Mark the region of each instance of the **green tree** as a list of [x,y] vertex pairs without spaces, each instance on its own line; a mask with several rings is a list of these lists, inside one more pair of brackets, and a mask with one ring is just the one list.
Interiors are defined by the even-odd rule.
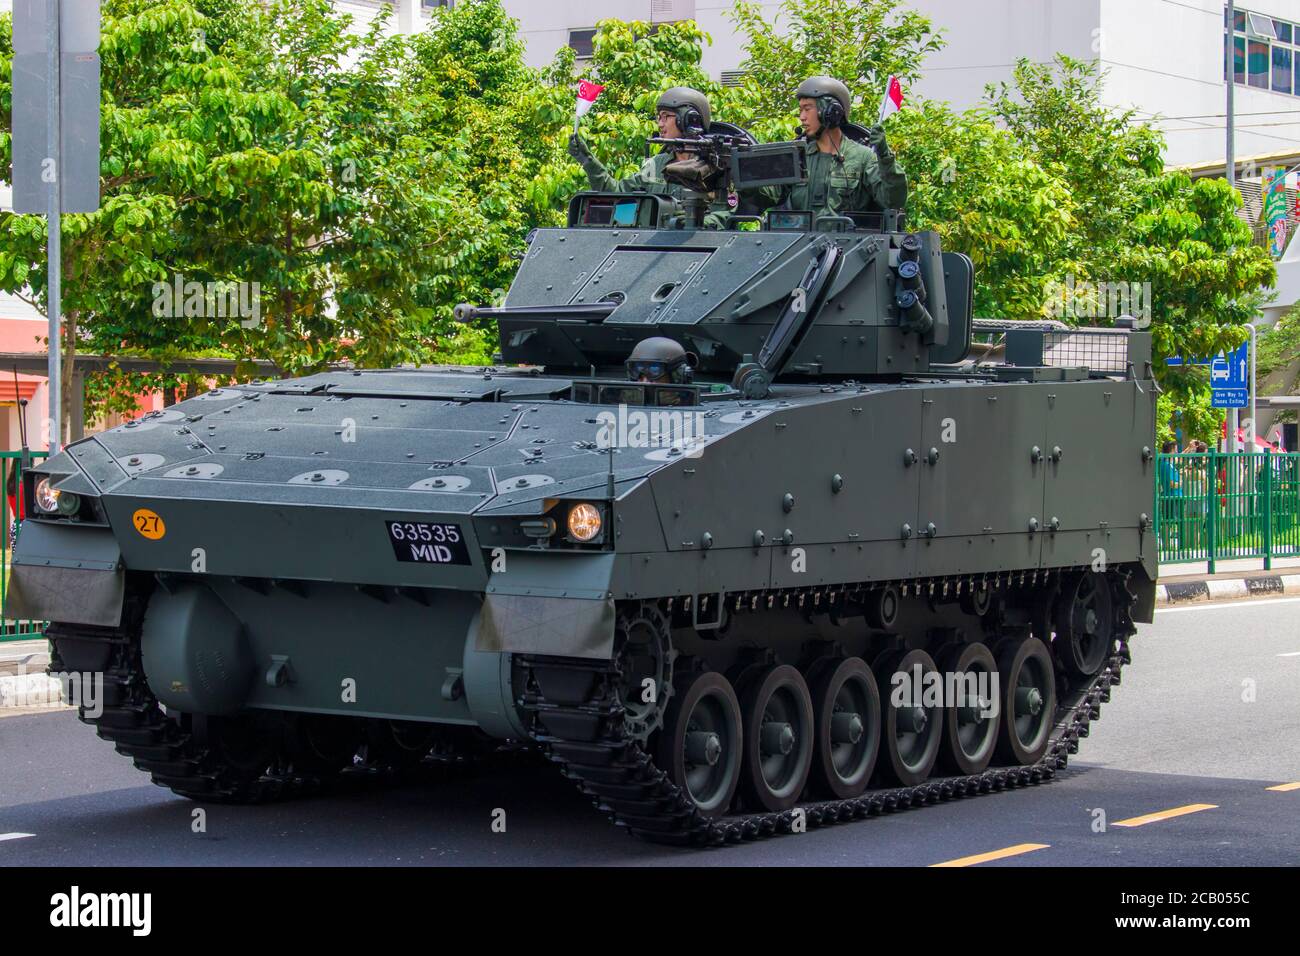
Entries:
[[[612,175],[620,177],[634,172],[646,157],[646,139],[657,135],[654,106],[662,91],[676,85],[691,86],[707,94],[715,108],[714,119],[726,119],[719,111],[721,88],[699,68],[704,45],[711,40],[693,21],[659,24],[605,20],[598,23],[590,62],[580,74],[566,81],[561,78],[564,91],[564,110],[560,120],[566,138],[574,104],[573,83],[586,78],[606,86],[592,110],[582,122],[581,134]],[[565,165],[578,173],[570,182],[571,189],[587,188],[586,176],[565,156]]]
[[1176,430],[1181,430],[1181,442],[1177,448],[1181,452],[1194,439],[1203,441],[1212,448],[1216,447],[1223,435],[1224,410],[1212,407],[1208,376],[1203,368],[1191,368],[1166,375],[1165,386],[1157,401],[1157,441],[1162,445],[1168,441],[1178,441]]
[[783,0],[773,20],[765,18],[762,5],[752,0],[738,0],[730,14],[745,42],[744,76],[741,86],[727,92],[726,108],[730,118],[765,139],[788,139],[797,117],[797,104],[792,96],[799,83],[811,75],[828,74],[843,80],[854,94],[852,118],[863,125],[871,125],[878,113],[888,77],[895,74],[907,85],[919,78],[925,56],[942,48],[943,40],[925,15],[903,9],[891,0]]
[[989,317],[1038,318],[1048,285],[1058,273],[1058,252],[1077,225],[1077,206],[1067,182],[1029,157],[1009,132],[997,126],[989,109],[972,109],[959,115],[943,104],[922,100],[888,120],[888,130],[909,179],[908,219],[910,228],[935,230],[942,238],[944,248],[969,254],[976,268],[975,314]]
[[1222,179],[1191,180],[1185,173],[1163,170],[1164,139],[1158,131],[1137,121],[1133,110],[1115,110],[1101,102],[1101,75],[1096,65],[1059,55],[1051,65],[1019,60],[1010,83],[988,88],[990,106],[1026,156],[1067,183],[1075,210],[1073,227],[1054,250],[1049,272],[1057,282],[1073,276],[1075,283],[1149,283],[1152,329],[1157,355],[1207,356],[1237,345],[1244,337],[1242,326],[1255,316],[1277,274],[1265,249],[1252,245],[1249,227],[1235,215],[1241,199]]
[[[607,86],[582,128],[592,150],[617,175],[633,171],[644,157],[655,98],[668,85],[694,85],[712,97],[715,117],[750,128],[762,139],[788,139],[795,117],[794,87],[815,72],[841,76],[855,92],[854,119],[870,123],[891,73],[911,87],[943,40],[927,18],[884,0],[784,0],[779,30],[756,3],[740,0],[732,14],[746,48],[742,85],[720,88],[699,68],[707,36],[694,24],[599,23],[592,60],[579,68],[566,48],[543,70],[526,66],[517,27],[497,0],[480,0],[434,11],[430,29],[413,38],[355,35],[328,0],[105,0],[102,210],[64,220],[68,348],[137,353],[161,359],[200,354],[272,358],[292,373],[344,359],[371,366],[422,360],[486,361],[495,344],[492,328],[455,326],[449,316],[456,301],[493,301],[509,283],[529,229],[562,223],[566,201],[587,182],[566,150],[578,77]],[[1009,84],[990,89],[983,105],[961,113],[908,92],[907,105],[886,127],[910,179],[909,224],[941,233],[946,248],[967,252],[977,265],[976,314],[1035,319],[1051,311],[1051,290],[1062,281],[1150,283],[1157,352],[1203,355],[1237,343],[1275,274],[1234,213],[1240,198],[1223,183],[1163,171],[1160,135],[1101,103],[1096,67],[1062,58],[1050,65],[1019,63]],[[158,319],[155,286],[179,275],[191,280],[260,282],[262,320],[256,328],[209,317]],[[0,287],[44,298],[44,227],[40,217],[0,215]],[[0,119],[6,128],[12,53],[6,19],[0,22]],[[9,164],[9,136],[0,133],[0,165]],[[1194,377],[1169,381],[1173,389],[1202,387]],[[156,377],[154,384],[185,387],[194,383]]]
[[[486,280],[499,282],[505,270],[483,272],[496,222],[511,208],[506,196],[476,191],[475,166],[463,143],[430,140],[423,96],[403,82],[411,61],[405,38],[385,38],[378,25],[357,37],[326,0],[107,1],[104,5],[101,210],[64,219],[65,356],[84,350],[142,355],[167,361],[181,355],[220,354],[239,358],[268,357],[292,374],[344,359],[371,366],[432,357],[441,349],[471,360],[484,357],[482,340],[460,341],[450,334],[450,308],[458,297],[476,297]],[[258,283],[261,322],[253,327],[220,316],[160,317],[156,306],[178,277],[197,282]],[[45,304],[44,222],[39,216],[0,215],[0,286]],[[12,49],[7,19],[0,31],[0,121],[7,130]],[[7,168],[12,146],[4,134],[0,164]]]

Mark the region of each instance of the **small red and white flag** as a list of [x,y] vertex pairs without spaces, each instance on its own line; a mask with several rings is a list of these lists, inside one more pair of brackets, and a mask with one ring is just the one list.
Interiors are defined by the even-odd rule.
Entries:
[[591,109],[600,93],[604,90],[605,86],[581,80],[579,84],[575,112],[574,132],[577,132],[579,119]]
[[904,98],[900,82],[897,76],[891,75],[888,80],[884,97],[882,101],[878,119],[878,123],[883,122],[888,116],[901,110]]

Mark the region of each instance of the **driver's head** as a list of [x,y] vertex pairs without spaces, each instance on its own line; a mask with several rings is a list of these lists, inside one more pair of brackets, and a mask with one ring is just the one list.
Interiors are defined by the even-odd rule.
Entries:
[[665,337],[652,337],[643,340],[636,345],[625,363],[629,380],[639,382],[669,383],[683,380],[687,359],[686,350],[678,343]]

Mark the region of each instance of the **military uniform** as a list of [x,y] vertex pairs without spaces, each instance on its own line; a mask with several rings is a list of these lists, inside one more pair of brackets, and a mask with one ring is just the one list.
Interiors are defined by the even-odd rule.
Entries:
[[892,159],[887,167],[880,162],[872,149],[844,136],[841,141],[839,155],[820,151],[816,140],[806,141],[808,179],[805,183],[793,186],[768,187],[751,194],[760,208],[782,205],[792,210],[812,210],[815,218],[825,215],[842,215],[850,211],[867,211],[904,208],[907,196],[907,181],[905,173]]
[[[683,201],[695,194],[681,185],[665,181],[663,169],[676,158],[673,153],[661,152],[647,158],[637,172],[621,179],[615,179],[595,157],[587,156],[581,162],[592,189],[601,192],[627,193],[640,192],[667,196],[676,202],[684,215]],[[730,216],[731,210],[725,199],[709,193],[710,205],[704,220],[705,228],[718,229],[725,228]]]

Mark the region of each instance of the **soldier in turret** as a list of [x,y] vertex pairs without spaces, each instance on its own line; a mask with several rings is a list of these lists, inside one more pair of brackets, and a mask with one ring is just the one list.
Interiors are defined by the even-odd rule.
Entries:
[[[667,147],[646,159],[637,172],[621,179],[615,179],[598,159],[594,157],[581,137],[575,133],[569,140],[569,154],[582,165],[592,190],[621,193],[638,192],[665,195],[680,203],[691,195],[689,189],[664,179],[664,167],[676,160],[689,160],[693,158],[689,153],[674,152]],[[656,103],[656,119],[661,139],[696,138],[709,131],[711,123],[711,109],[707,97],[699,91],[688,87],[674,87],[664,92]],[[707,228],[723,228],[728,221],[730,210],[726,198],[710,195],[711,205],[704,221]]]
[[760,208],[782,205],[793,210],[811,210],[816,218],[825,215],[842,215],[850,211],[876,211],[905,208],[908,182],[888,145],[882,125],[876,125],[866,131],[869,148],[846,136],[842,128],[850,117],[851,95],[845,83],[828,76],[814,76],[804,81],[797,89],[800,125],[806,143],[808,178],[806,183],[793,186],[770,187],[758,191],[752,198]]

